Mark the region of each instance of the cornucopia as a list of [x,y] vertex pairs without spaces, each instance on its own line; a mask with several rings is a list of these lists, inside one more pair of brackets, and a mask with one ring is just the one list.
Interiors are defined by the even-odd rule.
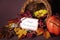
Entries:
[[[5,36],[6,38],[10,38],[12,35],[16,35],[18,37],[18,39],[21,39],[21,38],[28,37],[28,38],[32,38],[36,36],[40,36],[40,35],[43,35],[47,40],[49,38],[52,36],[50,35],[51,33],[55,35],[59,35],[60,34],[60,19],[54,16],[52,16],[52,10],[51,10],[51,7],[48,1],[47,0],[27,0],[22,7],[19,14],[17,15],[19,17],[15,19],[8,20],[8,24],[6,26],[4,26],[4,32],[6,32],[6,34],[3,34],[3,28],[2,28],[2,31],[0,30],[0,38],[4,38]],[[32,24],[30,24],[36,21],[36,25],[34,26],[35,23],[33,24],[34,27],[37,29],[33,29],[33,27],[31,26]],[[25,25],[25,27],[24,26],[22,27],[22,24]],[[26,20],[29,20],[29,21],[26,21]],[[29,29],[28,26],[30,26]],[[31,22],[30,20],[32,20]],[[38,20],[37,22],[36,20]],[[52,23],[50,21],[52,21]],[[37,27],[35,27],[37,25]],[[55,31],[55,29],[57,30]],[[9,35],[9,37],[7,37]],[[35,20],[35,19],[37,19]],[[5,30],[7,30],[5,31]],[[56,32],[58,32],[56,33]],[[7,35],[7,34],[9,34]],[[25,20],[25,21],[24,21]],[[34,20],[34,21],[33,21]],[[27,26],[27,27],[26,26]],[[32,29],[31,29],[32,28]],[[59,31],[58,31],[59,30]]]

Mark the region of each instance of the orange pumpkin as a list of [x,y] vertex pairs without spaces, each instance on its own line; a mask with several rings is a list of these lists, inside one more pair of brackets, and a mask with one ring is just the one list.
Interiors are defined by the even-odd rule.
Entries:
[[47,28],[48,29],[50,33],[52,33],[56,35],[59,35],[60,33],[60,19],[55,16],[50,16],[52,17],[47,18],[46,22]]

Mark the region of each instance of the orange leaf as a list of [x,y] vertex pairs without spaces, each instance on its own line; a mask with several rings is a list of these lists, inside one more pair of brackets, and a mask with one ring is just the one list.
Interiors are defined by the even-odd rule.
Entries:
[[44,37],[47,39],[51,37],[50,33],[47,31],[44,32]]
[[38,28],[36,32],[37,32],[37,36],[38,36],[42,34],[43,34],[44,30],[42,28]]

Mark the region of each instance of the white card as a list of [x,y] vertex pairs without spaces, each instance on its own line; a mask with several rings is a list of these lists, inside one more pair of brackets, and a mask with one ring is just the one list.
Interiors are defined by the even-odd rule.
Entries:
[[25,18],[21,18],[24,20],[20,20],[23,22],[20,23],[20,27],[23,29],[36,31],[38,27],[38,19],[28,18],[23,19]]

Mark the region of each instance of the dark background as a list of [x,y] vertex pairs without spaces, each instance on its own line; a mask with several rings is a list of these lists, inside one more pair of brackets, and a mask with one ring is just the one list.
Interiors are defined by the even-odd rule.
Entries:
[[[23,5],[26,0],[0,0],[0,27],[2,27],[6,24],[7,24],[8,19],[10,19],[17,18],[17,14],[20,13],[20,9]],[[58,0],[48,0],[51,6],[53,14],[54,14],[58,13],[56,14],[60,15],[60,1]],[[36,37],[32,39],[28,39],[28,38],[22,40],[45,40],[41,35],[40,37]],[[60,40],[60,36],[56,36],[58,37],[53,37],[48,40]],[[10,40],[17,40],[17,37],[14,37]],[[2,40],[3,40],[3,39],[2,38]],[[5,39],[4,38],[4,40],[5,40]]]

